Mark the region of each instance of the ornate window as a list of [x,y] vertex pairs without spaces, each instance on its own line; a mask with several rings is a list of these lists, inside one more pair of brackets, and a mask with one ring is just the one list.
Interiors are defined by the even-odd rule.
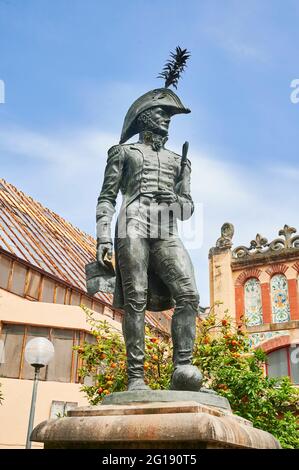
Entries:
[[258,279],[254,278],[249,278],[246,282],[244,286],[245,308],[245,316],[248,326],[258,325],[262,323],[262,309],[261,290],[260,283]]
[[272,313],[272,321],[275,323],[280,323],[285,322],[290,320],[290,309],[288,289],[288,283],[286,277],[282,274],[277,274],[272,277],[271,282],[271,291]]

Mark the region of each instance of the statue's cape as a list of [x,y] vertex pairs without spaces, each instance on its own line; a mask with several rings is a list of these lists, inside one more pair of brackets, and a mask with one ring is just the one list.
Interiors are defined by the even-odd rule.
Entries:
[[[86,284],[88,293],[92,295],[96,294],[98,292],[113,293],[113,307],[119,309],[124,309],[124,296],[121,275],[119,269],[117,243],[115,243],[115,271],[113,268],[112,264],[107,262],[105,267],[103,267],[96,261],[86,265]],[[152,311],[161,311],[170,309],[174,307],[174,301],[167,286],[165,284],[154,270],[150,261],[148,272],[148,292],[146,309]]]

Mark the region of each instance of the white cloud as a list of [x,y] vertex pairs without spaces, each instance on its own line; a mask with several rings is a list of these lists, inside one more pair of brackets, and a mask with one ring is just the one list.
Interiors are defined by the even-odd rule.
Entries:
[[274,167],[272,170],[274,176],[277,177],[282,177],[291,181],[298,182],[299,180],[299,171],[298,167],[286,166],[277,166],[279,167]]
[[54,135],[38,133],[23,129],[14,128],[10,129],[0,130],[0,151],[20,155],[29,160],[33,159],[42,160],[49,164],[54,163],[64,167],[69,165],[69,170],[74,169],[81,169],[94,161],[102,153],[106,154],[109,147],[114,144],[117,139],[115,135],[107,133],[103,133],[92,130],[80,131],[75,129],[71,131],[62,134],[56,133]]
[[[10,182],[17,186],[51,209],[63,216],[82,229],[91,233],[95,233],[95,206],[107,156],[107,149],[117,142],[118,137],[112,134],[99,132],[93,129],[83,130],[74,129],[63,133],[56,132],[51,134],[43,134],[24,129],[12,128],[0,131],[0,149],[1,159],[10,159],[10,171],[8,171]],[[16,171],[21,162],[23,170],[21,175]],[[17,174],[17,181],[14,179]]]

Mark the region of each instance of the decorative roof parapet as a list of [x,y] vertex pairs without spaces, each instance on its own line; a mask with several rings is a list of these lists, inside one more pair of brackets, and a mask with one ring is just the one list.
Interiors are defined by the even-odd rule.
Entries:
[[299,249],[299,235],[292,235],[297,232],[296,228],[285,225],[283,229],[279,230],[278,236],[285,238],[277,238],[269,243],[267,239],[259,234],[257,234],[255,240],[252,240],[249,247],[243,246],[239,246],[235,248],[232,252],[232,256],[233,260],[238,260],[251,258],[255,256],[265,255],[269,256],[274,255],[278,253],[282,253],[286,251],[295,250]]
[[231,250],[233,244],[232,239],[234,235],[234,228],[233,224],[227,222],[222,225],[221,230],[221,236],[217,239],[216,244],[216,246],[210,249],[209,256],[213,256],[215,254],[222,252],[222,251]]

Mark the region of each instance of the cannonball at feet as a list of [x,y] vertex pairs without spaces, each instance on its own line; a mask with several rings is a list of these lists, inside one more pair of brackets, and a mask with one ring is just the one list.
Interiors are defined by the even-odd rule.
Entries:
[[183,365],[175,368],[173,375],[172,374],[171,387],[169,387],[173,390],[198,391],[200,390],[202,383],[203,379],[202,375],[200,371],[196,366],[190,365]]

